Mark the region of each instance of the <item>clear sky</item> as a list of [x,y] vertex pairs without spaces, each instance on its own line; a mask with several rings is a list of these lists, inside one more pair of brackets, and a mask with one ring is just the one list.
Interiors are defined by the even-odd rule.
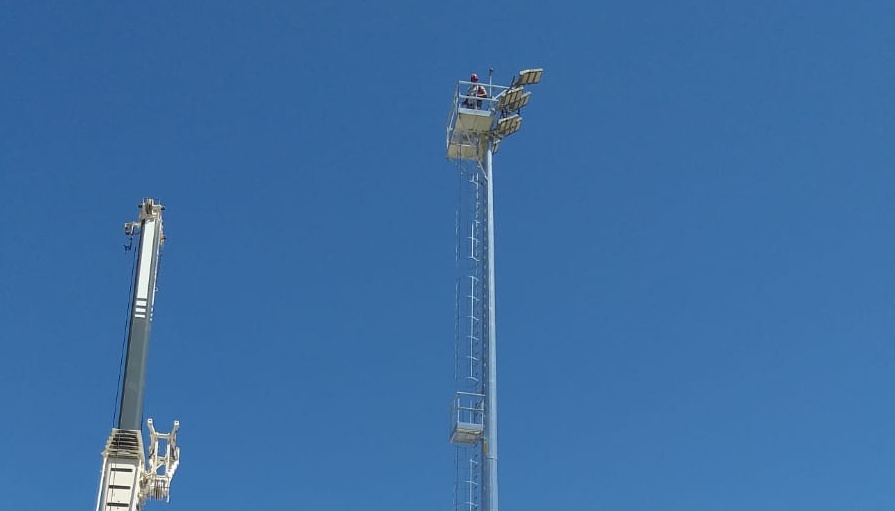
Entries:
[[455,80],[493,67],[499,83],[526,67],[545,67],[521,132],[505,142],[495,160],[500,404],[500,500],[505,511],[557,509],[621,511],[872,511],[895,507],[895,4],[890,1],[605,1],[601,2],[249,1],[72,2],[0,1],[0,343],[0,383],[3,509],[93,509],[103,446],[111,426],[130,274],[121,225],[134,219],[142,196],[155,196],[166,205],[166,233],[151,345],[145,411],[163,428],[180,419],[182,458],[169,505],[151,502],[149,510],[450,510],[454,459],[447,438],[452,379],[455,169],[444,157],[444,128]]

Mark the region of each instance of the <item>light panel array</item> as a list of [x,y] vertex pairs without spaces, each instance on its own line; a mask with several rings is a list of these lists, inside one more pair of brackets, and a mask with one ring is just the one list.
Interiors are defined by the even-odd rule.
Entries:
[[519,76],[517,80],[513,85],[520,85],[520,86],[537,84],[540,81],[543,71],[542,67],[537,69],[532,69],[520,71]]
[[499,138],[504,138],[516,132],[521,128],[522,118],[519,114],[515,114],[499,120],[496,127],[493,132],[494,135]]

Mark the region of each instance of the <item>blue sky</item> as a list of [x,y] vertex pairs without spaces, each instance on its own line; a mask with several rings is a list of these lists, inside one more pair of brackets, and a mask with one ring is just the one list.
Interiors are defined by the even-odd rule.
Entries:
[[162,427],[179,418],[183,460],[169,505],[153,503],[149,509],[449,510],[454,460],[447,439],[447,408],[452,391],[455,170],[444,158],[444,130],[454,80],[494,67],[499,82],[526,66],[546,68],[521,132],[503,145],[496,161],[501,503],[507,510],[576,509],[619,511],[881,510],[895,506],[895,236],[895,144],[895,6],[887,1],[607,2],[235,2],[2,2],[0,9],[0,214],[5,220],[0,252],[0,319],[4,502],[9,509],[92,508],[114,403],[130,273],[121,230],[145,195],[165,202],[168,243],[162,259],[144,410]]

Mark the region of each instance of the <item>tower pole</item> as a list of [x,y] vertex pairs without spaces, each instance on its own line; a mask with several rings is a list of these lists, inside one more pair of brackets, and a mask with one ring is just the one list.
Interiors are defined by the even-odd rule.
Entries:
[[[455,355],[457,364],[462,360],[469,365],[469,374],[462,378],[455,374],[457,389],[451,406],[452,420],[450,442],[458,446],[454,498],[454,511],[498,511],[497,343],[496,338],[495,237],[493,155],[505,138],[519,131],[522,123],[521,109],[529,103],[531,94],[523,87],[540,83],[543,68],[521,70],[508,87],[492,83],[493,69],[489,69],[488,91],[485,97],[465,91],[478,91],[477,79],[458,82],[447,127],[447,157],[457,164],[463,176],[469,178],[469,187],[459,189],[457,270],[469,270],[458,277],[470,280],[470,296],[462,297],[457,287]],[[460,234],[462,212],[469,216],[469,233]],[[468,254],[461,263],[460,248],[468,248]],[[463,465],[461,458],[468,458],[468,465]],[[468,334],[463,335],[463,327],[468,327]]]
[[496,336],[495,293],[494,193],[493,167],[492,160],[493,149],[492,140],[487,140],[483,168],[486,180],[487,214],[487,240],[488,288],[488,329],[486,359],[485,364],[487,385],[485,395],[485,429],[482,447],[484,463],[484,511],[498,511],[498,487],[497,398],[497,359]]

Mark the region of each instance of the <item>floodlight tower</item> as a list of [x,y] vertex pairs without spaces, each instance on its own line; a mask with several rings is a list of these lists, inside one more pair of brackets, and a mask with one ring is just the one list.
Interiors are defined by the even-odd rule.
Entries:
[[457,265],[455,345],[455,375],[456,393],[452,401],[451,443],[456,445],[456,480],[454,488],[454,511],[498,511],[497,376],[494,259],[493,157],[503,140],[520,129],[522,121],[521,111],[532,95],[524,87],[539,83],[543,69],[522,70],[508,86],[494,85],[489,77],[488,85],[479,84],[474,74],[469,81],[459,81],[456,86],[446,132],[447,157],[457,165],[460,185],[457,216]]

